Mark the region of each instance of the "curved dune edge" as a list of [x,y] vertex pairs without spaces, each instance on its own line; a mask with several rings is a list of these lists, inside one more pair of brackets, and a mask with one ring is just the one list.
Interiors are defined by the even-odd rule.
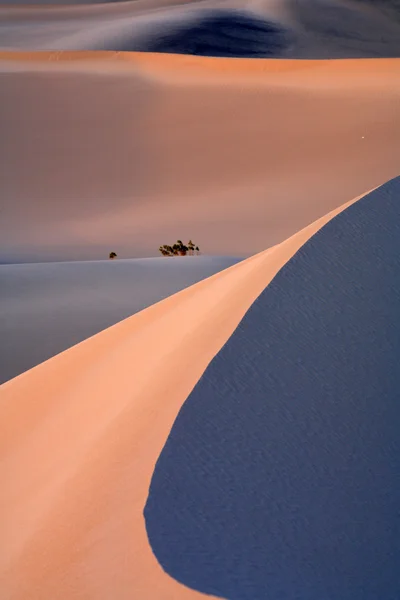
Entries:
[[100,598],[148,598],[171,599],[200,597],[204,595],[183,586],[164,573],[152,552],[147,539],[143,512],[154,467],[180,408],[209,363],[230,336],[250,306],[282,267],[304,243],[336,215],[361,198],[363,194],[323,217],[280,244],[170,297],[41,364],[0,387],[0,445],[2,490],[0,570],[3,598]]
[[218,77],[222,74],[238,76],[247,80],[263,81],[268,73],[268,84],[272,74],[280,75],[284,73],[301,74],[302,81],[308,72],[313,77],[327,75],[327,79],[334,77],[343,82],[353,81],[353,77],[372,76],[386,81],[400,70],[400,58],[323,59],[319,60],[262,58],[255,60],[251,58],[228,58],[144,52],[126,52],[97,50],[91,51],[74,50],[54,51],[4,51],[0,52],[0,62],[18,63],[44,67],[50,63],[65,66],[106,65],[128,69],[137,68],[154,75],[170,80],[172,75],[176,77],[181,75],[186,83],[188,75],[194,77],[207,76],[207,78]]
[[221,88],[221,82],[234,88],[241,88],[245,85],[257,88],[262,86],[286,89],[312,89],[337,93],[341,90],[347,94],[356,87],[366,89],[370,93],[386,93],[396,88],[400,73],[400,58],[330,59],[310,60],[306,59],[246,58],[228,58],[145,52],[135,52],[67,50],[63,51],[0,51],[0,71],[55,72],[77,72],[93,74],[138,76],[161,85],[174,86],[204,86]]
[[[53,14],[60,15],[77,16],[86,15],[95,16],[110,13],[114,15],[117,9],[118,14],[131,13],[133,8],[137,11],[141,9],[171,7],[169,0],[97,0],[90,0],[87,2],[75,3],[60,1],[45,3],[39,1],[36,3],[30,3],[12,4],[10,1],[0,5],[0,16],[12,17],[13,18],[20,16],[24,17],[32,15],[36,18]],[[186,4],[186,0],[174,0],[172,7]]]

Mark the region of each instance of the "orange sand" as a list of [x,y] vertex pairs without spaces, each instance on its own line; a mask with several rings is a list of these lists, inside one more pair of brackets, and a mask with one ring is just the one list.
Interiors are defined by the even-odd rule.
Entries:
[[116,599],[122,600],[143,599],[176,600],[203,596],[177,583],[162,571],[151,551],[146,535],[143,511],[154,466],[180,408],[208,364],[232,333],[247,310],[280,269],[314,233],[357,198],[323,217],[284,242],[187,289],[145,310],[51,359],[0,387],[0,486],[2,490],[2,504],[0,513],[2,538],[0,564],[1,597],[9,600]]

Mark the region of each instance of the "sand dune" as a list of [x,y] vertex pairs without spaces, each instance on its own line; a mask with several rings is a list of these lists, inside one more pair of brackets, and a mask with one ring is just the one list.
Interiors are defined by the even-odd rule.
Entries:
[[196,256],[170,259],[159,258],[106,261],[51,263],[12,265],[0,265],[0,339],[8,341],[0,347],[0,384],[8,380],[110,326],[177,292],[238,262],[239,258]]
[[179,412],[155,468],[145,509],[146,528],[154,554],[167,573],[187,586],[231,600],[286,599],[370,600],[395,598],[400,592],[398,528],[400,524],[400,442],[398,434],[400,376],[397,363],[400,352],[399,302],[400,298],[400,177],[373,192],[338,215],[304,245],[257,298],[221,351],[212,361]]
[[150,549],[146,535],[143,512],[154,466],[180,408],[209,363],[231,335],[250,306],[278,272],[305,242],[341,211],[353,204],[355,199],[323,217],[281,244],[232,267],[141,312],[0,386],[0,430],[2,509],[0,514],[2,535],[1,566],[2,597],[9,599],[54,598],[157,598],[161,599],[196,598],[202,595],[178,583],[165,574]]
[[139,257],[156,255],[160,239],[175,239],[188,229],[206,253],[247,256],[280,242],[344,202],[397,175],[400,140],[400,62],[396,60],[301,61],[206,58],[202,57],[120,53],[70,53],[4,53],[0,55],[2,98],[0,106],[0,160],[3,167],[0,189],[3,202],[0,226],[0,258],[18,262],[49,260],[94,259],[104,256],[114,245],[120,254]]
[[[243,370],[252,380],[254,396],[265,383],[265,339],[271,344],[277,393],[299,382],[279,370],[288,357],[297,366],[300,358],[272,342],[277,330],[283,345],[296,319],[305,326],[304,350],[316,352],[318,366],[333,346],[328,340],[320,349],[308,308],[324,309],[319,286],[312,286],[311,257],[302,246],[363,194],[399,174],[400,131],[400,22],[395,0],[251,0],[84,2],[5,3],[0,0],[0,198],[0,263],[102,258],[113,248],[120,256],[156,256],[160,242],[190,234],[208,254],[252,257],[151,306],[0,385],[0,596],[6,600],[154,600],[175,600],[216,596],[244,600],[265,597],[265,581],[258,575],[246,580],[253,546],[239,541],[247,560],[236,561],[237,539],[218,538],[232,553],[235,569],[202,562],[209,554],[208,539],[197,537],[205,550],[192,547],[185,528],[170,537],[162,508],[166,481],[177,482],[178,470],[169,475],[168,448],[179,449],[180,410],[202,394],[215,400],[216,366],[222,375],[220,395],[234,386],[243,392]],[[328,361],[335,381],[342,382],[342,371],[365,390],[364,403],[378,390],[375,425],[360,437],[369,453],[378,507],[364,494],[361,516],[372,506],[373,517],[363,529],[352,508],[370,474],[355,464],[357,436],[335,456],[344,484],[335,497],[332,482],[322,478],[300,524],[315,524],[307,511],[322,503],[329,518],[320,522],[323,539],[312,529],[297,554],[289,550],[283,571],[274,569],[271,591],[278,598],[303,589],[308,600],[356,600],[354,590],[364,594],[361,600],[397,598],[392,586],[396,523],[389,522],[397,508],[397,490],[388,478],[397,471],[393,418],[384,415],[396,383],[391,348],[380,336],[383,330],[391,343],[398,300],[397,283],[382,276],[379,285],[387,304],[377,302],[360,314],[369,325],[368,335],[350,337],[338,355],[350,358],[343,371],[334,360]],[[46,274],[56,283],[66,266],[0,265],[0,273],[12,274],[4,291],[3,332],[25,330],[24,369],[95,332],[113,322],[199,279],[200,271],[170,278],[163,261],[163,289],[135,291],[122,263],[108,263],[106,269],[123,270],[125,292],[122,300],[83,266],[80,276],[57,290],[58,300],[43,297]],[[296,482],[308,481],[302,445],[294,444],[280,481],[287,490],[286,476],[296,459]],[[340,340],[349,330],[326,305],[318,329]],[[292,513],[299,514],[301,496],[291,503],[276,503],[287,514],[267,542],[285,540]],[[310,286],[304,312],[298,313],[300,287],[285,287],[285,273],[294,282],[299,256],[306,259],[297,277]],[[310,561],[310,556],[325,557],[333,534],[346,550],[328,564]],[[194,506],[199,520],[213,521],[203,507],[186,501],[179,486],[180,523],[185,523],[185,509]],[[357,277],[372,291],[357,247],[358,264],[350,264],[354,300]],[[322,286],[326,294],[338,279],[334,244],[323,272],[336,275]],[[259,303],[272,290],[279,292],[270,306],[288,308],[278,320]],[[385,255],[374,230],[367,235],[365,255]],[[307,390],[315,380],[312,360],[299,372]],[[222,533],[242,532],[248,515],[239,511],[239,518]],[[397,269],[398,251],[381,264],[384,275]],[[93,300],[101,287],[107,311],[95,314]],[[297,420],[305,434],[316,440],[322,431]],[[350,533],[342,534],[343,514],[354,516]],[[248,328],[248,309],[264,320]],[[329,396],[330,378],[317,387],[324,397]],[[22,286],[12,277],[22,271],[30,274]],[[288,549],[296,547],[297,529],[290,532]],[[13,341],[4,360],[14,363]],[[345,307],[347,316],[360,306],[355,302]],[[353,434],[358,422],[349,421],[346,431]],[[201,269],[201,278],[216,271],[214,267]],[[201,447],[195,457],[208,463]],[[173,562],[184,546],[184,561]],[[242,356],[230,351],[238,343]],[[351,407],[343,394],[340,406]],[[291,405],[278,404],[289,415]],[[51,346],[47,335],[52,318]]]
[[390,12],[390,5],[355,2],[351,0],[256,0],[208,0],[186,1],[140,0],[133,2],[108,3],[95,5],[58,7],[51,9],[25,8],[15,9],[8,7],[0,10],[0,31],[1,47],[9,49],[25,48],[32,50],[48,49],[67,50],[118,50],[185,53],[212,56],[229,56],[305,58],[400,57],[400,32],[399,7]]

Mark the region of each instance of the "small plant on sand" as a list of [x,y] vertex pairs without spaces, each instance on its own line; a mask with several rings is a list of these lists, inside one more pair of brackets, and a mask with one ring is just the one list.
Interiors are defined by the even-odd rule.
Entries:
[[164,245],[159,247],[159,251],[161,252],[163,256],[174,256],[175,253],[173,247],[169,245]]
[[196,254],[199,254],[199,247],[194,245],[194,243],[190,240],[187,245],[183,244],[182,240],[178,240],[173,246],[166,245],[166,244],[159,247],[160,253],[164,256],[185,256],[188,254],[192,256],[196,250]]
[[188,251],[189,255],[193,256],[195,248],[194,244],[191,239],[190,241],[189,239],[188,245],[187,243]]
[[159,250],[163,256],[170,256],[170,252],[168,251],[166,246],[164,245],[165,246],[161,246],[160,245]]
[[177,240],[176,244],[174,244],[173,248],[176,250],[177,254],[181,256],[185,256],[186,255],[188,251],[188,247],[180,240]]
[[117,254],[114,252],[110,252],[109,257],[109,259],[113,260],[113,259],[117,258]]

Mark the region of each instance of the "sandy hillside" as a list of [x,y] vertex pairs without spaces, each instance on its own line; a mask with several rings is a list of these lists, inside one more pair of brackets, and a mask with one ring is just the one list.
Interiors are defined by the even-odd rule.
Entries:
[[196,598],[202,596],[169,578],[157,563],[147,541],[143,513],[153,469],[179,409],[210,361],[229,337],[250,306],[279,270],[309,238],[350,202],[312,224],[283,243],[232,267],[153,306],[42,364],[0,387],[0,438],[2,509],[0,513],[2,537],[0,564],[2,595],[6,599],[95,598],[150,598],[159,599]]
[[398,433],[400,375],[397,362],[400,354],[400,176],[355,203],[327,223],[292,258],[261,293],[190,393],[176,418],[155,467],[144,512],[148,540],[159,563],[170,576],[193,589],[231,600],[325,599],[368,600],[396,598],[400,592],[398,531],[400,524],[400,441]]
[[7,49],[112,50],[163,52],[217,56],[299,58],[400,57],[400,10],[392,3],[345,0],[260,0],[253,2],[246,0],[139,0],[124,2],[94,4],[90,2],[43,2],[42,8],[38,7],[21,6],[21,1],[8,4],[1,0],[0,5],[0,46]]
[[[366,193],[399,174],[400,138],[400,20],[396,0],[246,0],[86,2],[0,2],[0,263],[100,259],[114,249],[122,256],[156,257],[160,243],[190,235],[207,255],[254,256],[176,293],[64,351],[0,386],[0,598],[6,600],[179,600],[222,595],[232,600],[230,572],[240,579],[242,562],[227,563],[228,584],[210,586],[206,568],[182,574],[181,568],[197,555],[189,552],[175,564],[177,538],[166,533],[156,504],[170,478],[156,467],[180,410],[196,387],[229,395],[230,384],[243,391],[243,367],[257,390],[265,370],[254,367],[271,338],[238,346],[244,361],[232,362],[227,344],[242,326],[247,312],[308,240],[317,238],[322,227]],[[361,437],[378,475],[373,481],[374,497],[387,502],[388,510],[382,515],[379,502],[365,529],[352,501],[366,482],[348,475],[357,465],[352,445],[338,455],[337,468],[346,481],[333,505],[329,489],[337,474],[318,488],[331,511],[314,532],[313,554],[325,557],[327,537],[318,535],[326,525],[334,539],[343,540],[340,513],[355,515],[350,525],[356,543],[349,554],[339,554],[316,570],[308,549],[297,555],[289,539],[289,558],[306,565],[296,581],[294,572],[286,572],[273,593],[282,598],[290,584],[321,580],[328,573],[328,584],[315,600],[359,600],[336,593],[335,559],[348,582],[369,600],[396,598],[398,590],[372,589],[376,581],[393,581],[392,559],[398,546],[395,523],[384,521],[397,510],[399,495],[389,493],[399,469],[397,456],[382,454],[383,442],[397,443],[396,419],[386,417],[384,402],[396,384],[392,342],[398,299],[398,251],[380,269],[386,287],[364,277],[353,298],[382,293],[386,303],[372,302],[361,315],[369,328],[360,345],[358,332],[336,321],[341,306],[322,312],[316,327],[310,319],[301,342],[313,349],[318,331],[331,331],[317,358],[334,348],[334,359],[326,362],[335,382],[336,357],[348,356],[332,343],[345,331],[351,358],[344,369],[355,388],[373,375],[362,400],[369,401],[378,381],[383,388],[374,409],[383,429],[367,429]],[[30,274],[24,281],[13,276],[26,265],[0,266],[13,275],[0,295],[5,304],[3,332],[15,335],[6,354],[6,364],[14,363],[16,343],[24,342],[25,369],[67,346],[45,348],[50,330],[52,343],[68,332],[68,346],[110,324],[96,316],[94,297],[117,309],[112,322],[132,313],[147,293],[144,287],[137,291],[123,272],[124,297],[119,303],[103,278],[93,280],[87,271],[45,296],[45,278],[56,286],[62,271]],[[299,367],[301,383],[318,380],[318,393],[325,398],[328,385],[312,362],[302,369],[302,346],[288,361]],[[205,389],[197,385],[215,356],[233,379],[209,379]],[[276,324],[268,310],[256,331],[291,331],[284,312]],[[313,309],[312,278],[305,261],[301,275],[308,310]],[[181,274],[175,279],[163,270],[166,295],[182,288]],[[92,330],[71,323],[71,313],[84,322],[85,313],[100,319]],[[352,289],[365,273],[361,253],[352,269]],[[289,508],[287,520],[300,513],[297,495],[291,505],[286,495],[280,505]],[[388,535],[389,542],[373,556],[376,530]],[[373,232],[364,254],[372,247],[381,261],[384,253]],[[259,590],[252,597],[244,577],[241,600],[261,598]],[[340,280],[328,280],[323,291],[341,292]],[[296,309],[298,287],[283,290]],[[247,510],[226,531],[246,525]],[[302,455],[290,446],[287,468]],[[323,264],[326,278],[336,259],[332,244],[332,261]],[[290,353],[275,351],[278,368]],[[178,501],[184,521],[186,487]],[[185,278],[185,286],[199,280],[193,270]],[[304,428],[304,435],[317,437],[322,429]],[[354,556],[364,560],[362,570],[352,569]],[[277,375],[278,390],[293,379]],[[156,292],[145,305],[162,297],[159,279]],[[348,316],[359,304],[347,303]],[[235,427],[251,437],[255,430]],[[205,518],[201,506],[193,520]],[[272,308],[282,305],[278,293]],[[273,537],[282,540],[278,524]],[[302,484],[301,469],[293,477]],[[342,401],[349,388],[344,380]],[[357,418],[351,424],[357,434]]]
[[0,384],[110,326],[179,291],[236,263],[240,259],[231,257],[186,256],[172,258],[124,259],[101,261],[0,265],[0,338],[8,342],[0,346]]
[[16,261],[88,259],[103,257],[116,242],[122,254],[139,257],[156,255],[160,239],[175,239],[188,230],[206,253],[246,256],[272,246],[356,195],[397,175],[400,140],[400,60],[297,61],[241,60],[144,54],[74,53],[1,53],[0,160],[3,167],[0,189],[3,202],[0,230],[0,255]]

